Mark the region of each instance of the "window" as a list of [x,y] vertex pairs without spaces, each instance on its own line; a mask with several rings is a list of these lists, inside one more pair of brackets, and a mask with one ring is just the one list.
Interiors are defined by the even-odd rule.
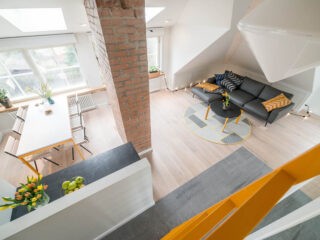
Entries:
[[151,38],[147,38],[147,47],[148,63],[148,67],[150,68],[152,66],[160,67],[160,38],[158,37],[149,37]]
[[12,98],[18,98],[30,94],[26,92],[26,87],[30,87],[34,88],[39,87],[39,82],[34,75],[32,70],[26,61],[24,57],[23,52],[19,51],[12,51],[8,52],[0,52],[0,88],[4,88],[8,91],[8,95]]
[[60,47],[57,47],[31,50],[31,55],[38,67],[40,71],[49,84],[49,86],[54,90],[74,86],[80,86],[85,84],[80,72],[80,67],[78,63],[77,56],[75,50],[73,46],[64,46]]
[[31,93],[27,91],[27,88],[38,88],[40,85],[40,81],[48,82],[54,92],[64,89],[85,86],[85,82],[81,75],[76,52],[74,47],[72,45],[68,46],[62,46],[49,48],[35,49],[27,50],[27,49],[4,52],[0,52],[0,88],[6,89],[10,98],[14,99],[23,98],[31,95]]

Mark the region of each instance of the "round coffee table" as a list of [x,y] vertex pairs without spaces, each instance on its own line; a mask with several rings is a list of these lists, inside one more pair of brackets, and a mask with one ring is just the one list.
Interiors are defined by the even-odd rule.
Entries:
[[216,100],[211,103],[208,106],[205,117],[205,120],[207,120],[208,114],[210,110],[210,109],[217,115],[221,117],[225,118],[225,122],[223,126],[222,131],[223,132],[230,118],[237,118],[235,122],[237,125],[242,115],[242,109],[236,105],[230,102],[229,105],[228,109],[224,110],[223,107],[223,101],[221,100]]

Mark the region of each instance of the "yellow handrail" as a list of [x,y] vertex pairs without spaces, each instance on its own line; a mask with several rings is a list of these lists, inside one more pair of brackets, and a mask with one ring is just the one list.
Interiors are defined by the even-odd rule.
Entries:
[[254,228],[282,197],[290,187],[320,174],[320,143],[318,145],[287,163],[264,176],[223,200],[202,212],[175,228],[162,238],[164,240],[193,240],[200,239],[205,236],[206,238],[211,240],[215,239],[219,240],[224,239],[242,239],[250,233]]

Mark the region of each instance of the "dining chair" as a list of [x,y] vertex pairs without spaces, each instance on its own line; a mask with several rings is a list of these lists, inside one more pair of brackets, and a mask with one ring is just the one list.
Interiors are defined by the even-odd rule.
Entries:
[[[6,144],[4,150],[5,153],[13,157],[18,158],[17,155],[16,155],[19,144],[19,140],[18,139],[11,136],[9,136]],[[55,162],[48,158],[46,157],[51,153],[48,151],[46,152],[44,152],[37,154],[32,155],[25,158],[26,161],[30,162],[34,162],[36,169],[38,172],[38,167],[36,161],[36,160],[41,159],[43,159],[52,163],[58,166],[60,166],[59,164]]]
[[[88,142],[86,134],[86,128],[84,127],[82,128],[77,129],[72,132],[73,138],[75,144],[81,147],[92,155],[93,153],[87,148],[82,145]],[[72,158],[74,161],[74,147],[72,147]]]
[[69,97],[68,101],[69,109],[69,115],[71,116],[75,116],[80,114],[81,112],[81,108],[79,102],[78,96],[76,92],[75,96]]
[[16,114],[16,117],[23,121],[25,121],[25,119],[27,112],[27,107],[19,107]]
[[82,113],[81,113],[78,115],[70,116],[70,122],[72,131],[73,130],[75,130],[79,128],[83,128],[84,126],[84,121]]
[[21,136],[24,123],[24,121],[19,118],[16,118],[14,124],[12,128],[12,131],[19,136]]

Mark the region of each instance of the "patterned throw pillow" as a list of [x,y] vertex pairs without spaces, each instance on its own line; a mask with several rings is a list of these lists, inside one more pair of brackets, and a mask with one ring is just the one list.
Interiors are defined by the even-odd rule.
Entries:
[[244,79],[242,79],[237,75],[231,71],[229,71],[227,72],[227,76],[236,86],[240,86],[242,84],[243,80]]
[[225,78],[225,74],[215,74],[216,82],[216,84],[220,86],[221,85],[221,81]]
[[283,93],[282,93],[277,96],[266,101],[262,102],[263,105],[268,112],[269,112],[275,109],[284,107],[290,104],[291,104],[291,100],[286,97]]
[[208,92],[213,92],[219,88],[220,87],[214,84],[208,83],[201,83],[197,85],[196,86],[196,87],[201,88],[207,91]]
[[221,86],[223,86],[230,92],[234,91],[237,87],[230,79],[226,78],[225,79],[221,81]]

